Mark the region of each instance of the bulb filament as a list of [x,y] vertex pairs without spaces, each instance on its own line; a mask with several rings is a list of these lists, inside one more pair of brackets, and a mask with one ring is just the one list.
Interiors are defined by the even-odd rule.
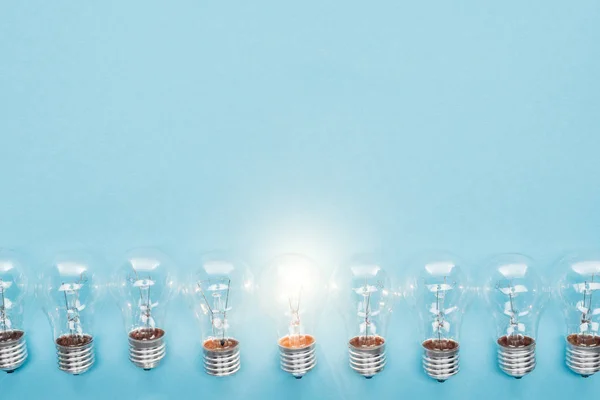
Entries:
[[82,273],[78,282],[70,284],[62,282],[60,290],[63,291],[67,316],[67,328],[71,335],[80,335],[84,333],[81,326],[80,316],[79,312],[85,308],[85,306],[80,304],[79,297],[79,291],[83,285],[87,280],[84,274]]
[[514,286],[512,281],[510,281],[509,286],[509,290],[508,297],[509,295],[510,317],[510,323],[509,321],[511,331],[510,334],[513,339],[515,346],[518,342],[520,337],[519,333],[519,314],[517,310],[515,310],[514,303],[515,291]]
[[150,275],[146,279],[142,279],[138,276],[138,272],[133,268],[134,277],[129,277],[129,281],[134,287],[138,287],[139,293],[139,306],[141,325],[148,329],[154,328],[154,320],[152,317],[152,309],[154,305],[151,299],[151,286],[155,284]]
[[509,279],[508,288],[501,287],[499,283],[495,288],[503,294],[508,295],[508,302],[509,310],[504,309],[506,310],[503,312],[509,316],[509,324],[506,337],[507,339],[507,344],[510,346],[518,346],[522,345],[524,340],[524,336],[519,333],[519,311],[515,309],[514,298],[517,296],[513,281]]
[[[441,346],[442,336],[442,329],[444,328],[445,322],[444,308],[445,294],[444,292],[440,292],[441,288],[439,284],[436,289],[436,304],[437,314],[436,318],[437,328],[438,342],[439,340]],[[444,276],[444,289],[446,286],[446,276]],[[441,297],[441,302],[440,300]]]
[[[141,308],[142,314],[146,324],[146,328],[150,328],[151,314],[152,304],[151,306],[150,291],[150,286],[144,286],[143,288],[141,285],[139,289],[140,293],[140,303],[144,305]],[[146,298],[144,301],[144,292]]]
[[[222,294],[218,291],[223,289],[220,284],[217,284],[217,290],[212,294],[213,300],[213,305],[212,307],[202,288],[203,283],[210,285],[211,281],[198,282],[197,285],[210,313],[211,324],[214,337],[221,336],[220,344],[223,348],[226,344],[227,316],[231,279],[223,279],[222,281],[226,288],[225,301],[224,308],[223,304]],[[218,318],[218,314],[222,314],[222,318]]]
[[6,310],[4,292],[4,283],[2,279],[0,279],[0,293],[2,302],[0,306],[0,318],[2,323],[1,324],[3,332],[6,332],[9,324],[10,326],[10,320],[9,322],[6,314]]
[[[589,336],[593,336],[591,319],[590,316],[590,311],[592,307],[592,297],[593,291],[587,281],[584,282],[583,301],[583,308],[581,320],[581,326],[585,328]],[[582,338],[585,342],[586,331],[581,332]],[[591,283],[595,282],[594,281],[594,274],[592,274],[591,279]]]
[[370,313],[371,315],[370,304],[371,292],[366,282],[365,285],[364,289],[367,293],[363,301],[365,302],[364,307],[365,316],[364,320],[365,326],[365,336],[364,334],[365,343],[367,343],[369,333],[370,323]]
[[292,347],[297,347],[301,345],[302,340],[300,333],[301,320],[300,319],[300,307],[301,301],[302,287],[300,287],[298,294],[296,306],[293,306],[293,298],[288,296],[288,301],[290,309],[291,314],[290,331],[290,343]]

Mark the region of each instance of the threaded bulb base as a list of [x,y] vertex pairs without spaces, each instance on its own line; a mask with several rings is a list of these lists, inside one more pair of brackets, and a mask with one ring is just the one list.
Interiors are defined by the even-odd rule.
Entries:
[[158,366],[161,360],[165,357],[166,353],[165,330],[156,328],[141,328],[133,330],[129,334],[129,359],[134,365],[145,370],[149,370]]
[[349,352],[349,363],[351,368],[358,373],[368,379],[381,372],[384,368],[386,363],[385,344],[385,340],[379,336],[358,336],[351,339],[348,344]]
[[235,374],[241,368],[240,347],[238,341],[230,338],[225,340],[213,339],[206,340],[203,345],[203,361],[205,372],[210,375],[215,376],[227,376]]
[[73,375],[78,375],[87,372],[93,366],[95,359],[93,338],[89,335],[69,335],[60,336],[56,341],[56,345],[58,364],[58,368],[63,371]]
[[575,373],[580,375],[583,377],[588,377],[600,371],[600,337],[587,335],[583,336],[576,334],[572,334],[567,337],[566,354],[566,358],[565,359],[567,367]]
[[519,379],[533,371],[536,366],[536,357],[535,353],[536,343],[533,338],[520,335],[515,339],[503,336],[497,340],[498,347],[497,352],[499,368],[505,373],[510,376]]
[[459,372],[459,344],[455,341],[447,339],[427,339],[422,344],[424,351],[422,359],[423,368],[426,374],[439,382],[443,382]]
[[301,347],[294,347],[290,346],[290,340],[287,336],[279,340],[280,360],[280,365],[282,370],[289,373],[298,379],[302,378],[305,374],[314,368],[316,364],[316,343],[314,337],[307,335],[303,335],[301,341]]
[[20,330],[10,330],[12,331],[0,332],[0,370],[5,371],[9,373],[12,372],[21,366],[27,359],[28,355],[25,336],[25,332]]

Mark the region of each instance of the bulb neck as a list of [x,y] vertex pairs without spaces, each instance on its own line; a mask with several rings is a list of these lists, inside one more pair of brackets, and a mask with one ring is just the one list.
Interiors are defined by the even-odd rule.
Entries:
[[303,340],[304,345],[301,347],[290,347],[286,344],[290,342],[287,337],[281,338],[279,341],[280,359],[280,365],[282,370],[289,373],[298,379],[302,378],[305,374],[314,368],[316,364],[316,343],[314,338],[308,335],[304,335]]
[[506,335],[497,340],[498,347],[497,352],[499,368],[505,373],[510,376],[519,379],[533,371],[536,366],[536,343],[533,338],[526,336],[519,336],[518,345],[510,345],[510,341]]
[[377,336],[364,337],[358,336],[351,339],[348,344],[349,352],[349,363],[351,368],[358,373],[368,379],[381,372],[384,368],[386,363],[385,342],[384,338]]
[[583,377],[588,377],[600,371],[600,337],[594,336],[589,336],[589,343],[582,343],[578,340],[579,334],[572,334],[566,337],[566,357],[565,359],[567,367],[575,373],[580,375]]
[[58,364],[59,369],[73,375],[78,375],[87,372],[93,365],[95,360],[93,336],[85,334],[81,335],[61,335],[56,341]]
[[129,359],[134,365],[145,370],[150,370],[158,366],[161,360],[165,357],[166,353],[165,331],[158,328],[139,328],[129,332]]
[[12,330],[4,332],[0,332],[0,370],[10,373],[20,367],[27,359],[28,355],[26,343],[25,332],[20,330]]
[[443,382],[459,372],[459,343],[453,340],[447,339],[427,339],[422,344],[424,352],[422,359],[423,367],[426,374],[439,382]]
[[205,372],[210,375],[215,376],[227,376],[235,374],[241,368],[240,349],[239,341],[230,338],[225,340],[211,339],[206,340],[203,345],[203,360]]

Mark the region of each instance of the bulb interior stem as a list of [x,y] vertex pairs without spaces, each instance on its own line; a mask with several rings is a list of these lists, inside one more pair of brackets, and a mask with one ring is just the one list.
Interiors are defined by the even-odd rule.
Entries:
[[2,302],[1,306],[0,307],[0,315],[2,318],[2,328],[4,333],[6,333],[7,327],[6,319],[7,321],[5,304],[4,289],[3,281],[4,280],[0,279],[0,291]]

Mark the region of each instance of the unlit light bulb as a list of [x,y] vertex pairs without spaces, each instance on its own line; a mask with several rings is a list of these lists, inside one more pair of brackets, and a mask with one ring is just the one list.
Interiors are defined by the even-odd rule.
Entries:
[[94,316],[94,306],[100,292],[100,286],[96,281],[94,271],[97,267],[96,262],[89,254],[81,253],[65,253],[56,257],[50,269],[45,271],[42,275],[37,292],[52,329],[57,352],[58,366],[62,371],[75,375],[88,371],[95,362],[94,347],[94,338],[92,332],[92,324]]
[[563,274],[559,284],[558,293],[562,300],[567,331],[566,336],[566,365],[574,372],[584,377],[592,375],[600,370],[600,337],[599,333],[600,323],[600,254],[569,254],[558,263]]
[[425,373],[432,378],[442,382],[459,372],[459,335],[462,318],[468,298],[467,278],[461,270],[461,263],[456,256],[445,253],[430,255],[419,263],[420,275],[407,294],[413,297],[412,301],[416,307],[420,322],[423,353],[422,362]]
[[157,367],[166,354],[166,330],[165,325],[166,307],[174,290],[174,279],[170,273],[171,263],[168,257],[156,249],[146,248],[132,250],[125,255],[122,263],[116,273],[113,286],[113,294],[121,308],[129,344],[129,359],[136,366],[145,370],[149,370]]
[[518,254],[503,254],[493,257],[487,264],[489,277],[484,287],[484,294],[490,309],[495,319],[497,331],[496,341],[498,348],[498,364],[501,370],[508,375],[518,379],[532,372],[536,365],[536,344],[539,319],[547,300],[547,295],[541,280],[535,270],[533,260],[526,256]]
[[319,269],[312,260],[300,255],[288,254],[275,258],[261,276],[259,294],[263,309],[272,317],[276,325],[281,369],[297,378],[301,378],[308,372],[314,368],[317,362],[315,350],[316,346],[315,329],[317,320],[326,303],[326,288]]
[[15,253],[7,250],[2,250],[0,253],[0,370],[10,373],[21,366],[26,360],[28,355],[26,343],[26,337],[23,325],[24,302],[26,298],[28,286],[28,281],[22,270],[22,264],[21,257]]
[[227,376],[236,373],[241,367],[239,335],[249,317],[249,297],[254,289],[253,277],[244,263],[224,253],[217,252],[205,254],[201,257],[199,264],[188,280],[185,290],[191,306],[200,324],[202,335],[203,359],[205,372],[210,375],[217,376]]
[[389,276],[375,257],[371,255],[362,255],[354,257],[347,265],[341,266],[333,275],[329,286],[331,298],[341,313],[345,322],[348,338],[349,364],[354,371],[367,378],[371,378],[382,371],[386,363],[386,335],[389,318],[393,305],[392,285]]

